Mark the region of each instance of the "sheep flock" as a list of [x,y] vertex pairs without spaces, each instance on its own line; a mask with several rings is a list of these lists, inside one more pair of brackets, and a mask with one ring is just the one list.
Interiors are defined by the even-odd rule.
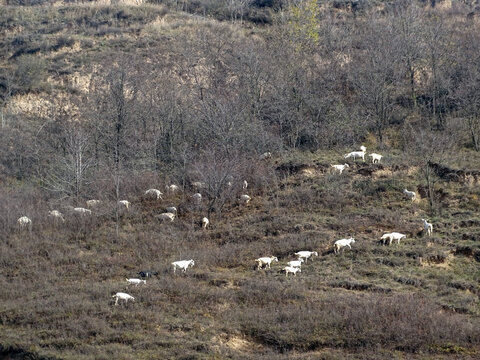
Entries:
[[[266,270],[273,274],[284,272],[286,277],[293,276],[300,276],[303,267],[308,268],[307,264],[312,262],[315,257],[319,257],[319,252],[311,250],[299,250],[287,256],[274,255],[264,256],[252,260],[257,271]],[[94,215],[101,212],[109,204],[105,200],[92,199],[84,201],[85,207],[79,206],[66,206],[64,212],[54,209],[48,211],[48,216],[54,220],[56,225],[66,226],[66,219],[77,217],[77,221]],[[192,190],[192,193],[185,198],[198,208],[204,199],[208,199],[206,191],[209,185],[204,182],[197,181],[190,183],[190,189],[169,183],[164,186],[168,199],[172,196]],[[322,256],[339,255],[346,250],[353,251],[357,242],[353,237],[335,240],[330,249],[324,249]],[[250,202],[256,200],[245,193],[247,189],[252,189],[246,179],[237,185],[237,189],[242,192],[238,194],[236,206],[241,207],[248,211]],[[151,278],[160,273],[150,270],[142,270],[137,273],[141,278],[131,277],[126,278],[126,286],[133,284],[136,288],[140,285],[147,286],[147,278]],[[159,224],[164,223],[175,223],[179,215],[176,206],[170,205],[165,207],[165,212],[157,214],[154,217],[160,220]],[[384,245],[400,244],[400,239],[406,239],[408,235],[398,232],[390,232],[382,235],[379,242]],[[172,267],[172,274],[176,274],[176,270],[181,270],[181,276],[186,276],[187,269],[195,265],[194,259],[188,260],[177,260],[170,263]],[[157,201],[165,201],[163,192],[153,187],[137,197]],[[359,150],[348,153],[342,157],[346,160],[351,160],[355,163],[358,158],[365,162],[366,147],[362,145]],[[23,215],[16,220],[20,231],[27,229],[32,232],[34,222],[30,217]],[[118,305],[120,300],[127,304],[136,300],[133,296],[123,292],[117,292],[111,297],[115,299],[114,305]],[[117,201],[120,211],[126,212],[135,208],[135,199]],[[351,166],[347,163],[329,165],[340,176],[347,170],[351,171]],[[200,229],[206,231],[212,227],[211,222],[206,215],[199,219]],[[430,238],[433,233],[433,224],[422,218],[424,233]],[[404,189],[403,194],[409,201],[414,201],[418,198],[415,192]],[[371,152],[372,164],[379,164],[384,156]],[[272,154],[268,151],[259,156],[260,160],[264,161],[272,158]],[[226,185],[229,189],[233,189],[233,176]],[[276,268],[272,266],[274,262],[280,262]],[[367,241],[363,239],[358,242]]]

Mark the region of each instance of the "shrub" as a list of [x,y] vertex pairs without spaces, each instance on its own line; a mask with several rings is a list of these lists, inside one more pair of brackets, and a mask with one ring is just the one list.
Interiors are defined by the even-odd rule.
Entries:
[[25,92],[39,90],[45,81],[47,74],[47,65],[46,60],[37,56],[31,55],[23,55],[18,58],[17,62],[17,66],[15,72],[15,84],[21,92]]

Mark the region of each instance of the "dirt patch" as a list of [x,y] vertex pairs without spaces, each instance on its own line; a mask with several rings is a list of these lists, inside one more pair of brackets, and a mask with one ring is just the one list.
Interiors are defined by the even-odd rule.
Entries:
[[263,351],[263,346],[255,342],[244,337],[237,335],[221,334],[213,338],[213,342],[218,344],[223,347],[239,352],[250,353],[257,353]]
[[51,109],[60,109],[63,113],[67,114],[72,118],[78,114],[79,112],[78,108],[69,100],[69,95],[64,93],[56,93],[53,102],[45,98],[40,95],[34,94],[19,95],[12,98],[7,106],[7,112],[12,115],[22,116],[26,117],[33,116],[40,118],[49,119],[54,115]]
[[450,181],[454,181],[470,185],[478,185],[480,178],[480,171],[458,169],[454,169],[444,165],[436,163],[430,162],[428,164],[435,172],[439,177],[445,180]]
[[387,168],[383,168],[376,171],[372,174],[374,179],[383,178],[390,178],[393,176],[393,172],[391,169]]
[[316,177],[323,175],[324,172],[320,169],[313,167],[309,167],[302,170],[301,170],[300,174],[305,177],[307,178],[311,178]]
[[424,258],[423,257],[419,257],[421,266],[433,266],[443,268],[448,268],[451,266],[450,264],[454,256],[453,252],[450,252],[446,254],[442,254],[430,255]]

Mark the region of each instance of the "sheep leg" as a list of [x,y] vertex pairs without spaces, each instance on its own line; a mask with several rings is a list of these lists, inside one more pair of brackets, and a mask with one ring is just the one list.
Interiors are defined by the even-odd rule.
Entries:
[[115,304],[116,307],[118,304],[118,297],[116,297]]

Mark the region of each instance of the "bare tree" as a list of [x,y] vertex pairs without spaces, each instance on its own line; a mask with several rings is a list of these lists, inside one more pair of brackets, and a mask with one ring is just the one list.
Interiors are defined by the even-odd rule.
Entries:
[[375,21],[376,15],[374,12],[361,27],[358,31],[363,31],[362,41],[363,51],[360,51],[355,59],[351,64],[351,79],[357,91],[359,105],[363,108],[365,115],[373,120],[375,130],[379,141],[383,142],[384,129],[388,124],[394,109],[395,99],[395,95],[398,79],[397,69],[399,60],[395,53],[392,39],[396,35],[390,23],[379,20]]
[[433,212],[436,210],[436,201],[435,186],[438,181],[438,177],[433,166],[435,164],[440,164],[445,161],[455,144],[455,136],[446,129],[444,131],[432,130],[428,128],[418,126],[414,127],[409,125],[406,130],[405,134],[406,138],[406,144],[413,158],[419,167],[419,171],[426,183],[427,195],[430,211]]
[[424,51],[424,43],[422,42],[421,35],[423,31],[423,15],[422,11],[414,0],[405,0],[396,2],[392,14],[392,19],[390,20],[393,24],[396,35],[393,39],[396,43],[396,49],[397,54],[400,58],[407,75],[410,88],[410,96],[412,100],[414,109],[417,107],[417,93],[416,78],[420,64]]
[[115,203],[116,235],[119,235],[120,215],[120,207],[118,202],[122,196],[122,181],[130,166],[135,161],[136,140],[132,133],[134,113],[133,112],[137,99],[138,88],[133,67],[128,61],[133,59],[125,59],[125,62],[105,75],[100,71],[95,78],[94,90],[89,99],[93,103],[91,116],[96,124],[102,151],[102,163],[112,178],[113,188],[113,196]]
[[91,150],[91,136],[87,130],[78,122],[62,124],[62,139],[57,148],[53,148],[51,152],[51,157],[43,171],[40,175],[44,185],[47,189],[56,193],[69,196],[74,196],[78,202],[81,196],[84,195],[84,189],[88,182],[89,173],[96,162]]
[[445,118],[444,114],[445,106],[441,110],[442,100],[445,102],[448,91],[446,90],[448,77],[446,74],[446,69],[449,65],[449,48],[448,44],[450,35],[448,31],[442,14],[434,11],[427,17],[425,22],[424,41],[426,45],[426,58],[429,70],[431,74],[430,78],[431,110],[433,121],[438,129],[443,129],[445,126]]
[[231,199],[238,187],[236,184],[240,184],[241,170],[245,160],[231,154],[231,152],[228,157],[224,152],[211,148],[202,152],[201,156],[192,165],[195,172],[206,185],[204,192],[207,196],[208,200],[207,211],[209,216],[214,211],[221,213],[222,210],[227,201]]
[[461,43],[459,51],[460,59],[457,63],[457,67],[456,71],[460,75],[457,87],[454,92],[453,98],[457,106],[459,115],[464,119],[475,150],[480,152],[480,58],[480,35],[475,31],[467,31],[462,36]]

